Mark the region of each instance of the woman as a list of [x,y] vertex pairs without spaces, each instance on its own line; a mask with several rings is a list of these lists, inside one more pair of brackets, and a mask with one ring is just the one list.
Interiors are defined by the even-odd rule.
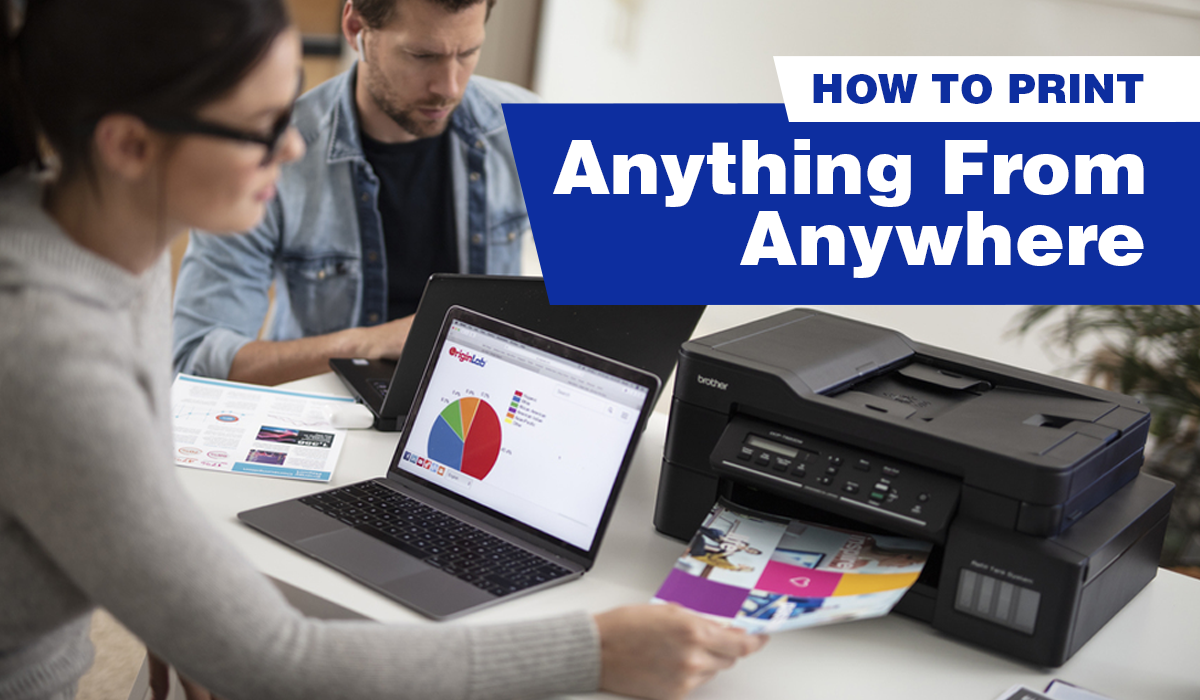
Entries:
[[[86,629],[92,607],[102,604],[155,651],[191,678],[227,698],[373,697],[508,697],[604,689],[652,697],[677,697],[763,643],[667,606],[643,606],[501,626],[436,625],[404,628],[360,623],[322,623],[303,618],[210,527],[176,485],[171,464],[168,276],[163,255],[171,240],[191,227],[239,232],[255,224],[272,196],[280,166],[303,153],[304,143],[286,123],[299,76],[299,40],[278,0],[30,0],[21,33],[11,38],[11,0],[0,0],[0,129],[0,244],[0,421],[6,432],[0,462],[0,698],[69,698],[91,658]],[[52,148],[57,165],[52,178],[33,173],[39,134]]]

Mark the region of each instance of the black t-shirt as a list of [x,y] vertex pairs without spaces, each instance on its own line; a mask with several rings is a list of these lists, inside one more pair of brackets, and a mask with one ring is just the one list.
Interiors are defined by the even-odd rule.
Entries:
[[435,272],[458,272],[458,262],[449,168],[449,134],[444,132],[439,136],[394,144],[381,143],[362,133],[363,153],[380,181],[378,207],[382,222],[388,274],[388,320],[404,317],[415,312],[428,277]]

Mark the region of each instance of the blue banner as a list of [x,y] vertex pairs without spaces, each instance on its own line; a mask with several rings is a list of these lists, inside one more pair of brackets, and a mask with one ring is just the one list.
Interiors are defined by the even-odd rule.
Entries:
[[552,303],[873,304],[1196,303],[1195,264],[1200,254],[1200,233],[1189,212],[1199,185],[1197,124],[1174,122],[789,123],[783,104],[593,105],[506,105],[505,112],[543,272]]

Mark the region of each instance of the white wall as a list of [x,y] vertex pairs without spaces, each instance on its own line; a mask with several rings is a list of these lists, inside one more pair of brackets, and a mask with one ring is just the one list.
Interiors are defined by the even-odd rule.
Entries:
[[[780,55],[1200,55],[1200,0],[747,0],[545,0],[535,88],[546,100],[558,102],[782,102],[771,57]],[[915,340],[1039,371],[1063,374],[1069,358],[1047,353],[1038,337],[1015,340],[1007,332],[1019,307],[1007,306],[861,306],[820,308],[899,330]],[[715,307],[701,320],[701,334],[777,312],[784,307]],[[954,290],[946,290],[947,300],[953,300]]]
[[627,0],[546,0],[535,85],[547,100],[565,102],[781,102],[772,59],[773,55],[1194,55],[1200,52],[1200,3],[1193,0],[1129,0],[1107,3],[1084,0]]

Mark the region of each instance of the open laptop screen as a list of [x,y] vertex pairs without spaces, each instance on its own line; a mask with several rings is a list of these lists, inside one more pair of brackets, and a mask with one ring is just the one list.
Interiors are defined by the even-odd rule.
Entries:
[[652,393],[646,387],[454,317],[430,361],[393,466],[585,551],[591,548],[643,408]]

